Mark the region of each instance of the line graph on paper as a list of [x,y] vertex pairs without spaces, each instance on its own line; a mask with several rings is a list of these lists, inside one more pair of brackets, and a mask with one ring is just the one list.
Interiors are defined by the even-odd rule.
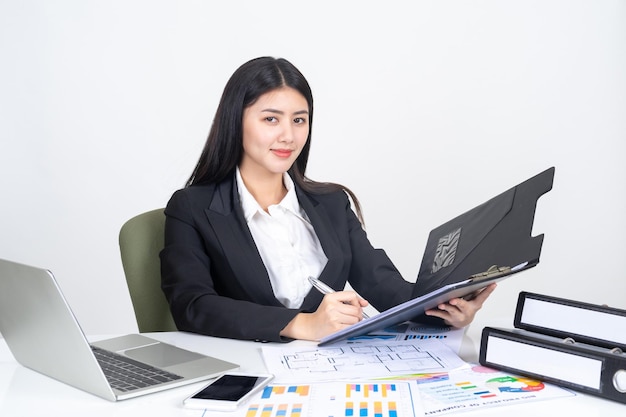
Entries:
[[302,345],[270,346],[263,347],[264,360],[270,372],[280,379],[306,381],[319,380],[335,380],[339,378],[368,377],[384,377],[423,371],[442,371],[455,369],[466,365],[460,358],[439,340],[421,340],[419,341],[387,341],[353,344],[340,344],[333,346],[319,347],[315,345]]

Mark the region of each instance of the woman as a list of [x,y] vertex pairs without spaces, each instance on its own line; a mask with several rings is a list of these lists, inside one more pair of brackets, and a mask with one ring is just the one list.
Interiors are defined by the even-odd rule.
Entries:
[[[181,330],[222,337],[274,341],[297,339],[315,340],[362,320],[362,308],[370,303],[380,311],[409,300],[413,284],[405,281],[383,251],[372,247],[362,226],[359,202],[350,190],[338,184],[314,182],[305,176],[311,142],[313,98],[307,81],[297,68],[284,59],[261,57],[243,64],[232,76],[225,87],[202,154],[185,188],[174,193],[166,208],[165,247],[161,254],[162,286],[177,326]],[[490,286],[472,301],[454,299],[426,313],[458,328],[469,324],[495,286]],[[310,286],[308,276],[316,277],[338,291],[324,296]],[[347,281],[356,291],[342,291]]]

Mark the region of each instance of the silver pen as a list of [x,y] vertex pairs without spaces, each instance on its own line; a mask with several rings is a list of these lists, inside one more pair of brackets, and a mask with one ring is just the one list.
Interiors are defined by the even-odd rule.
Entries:
[[[336,291],[321,281],[309,275],[308,279],[311,284],[321,293],[325,295],[326,294],[334,293]],[[370,318],[369,317],[363,310],[362,315],[364,319]]]

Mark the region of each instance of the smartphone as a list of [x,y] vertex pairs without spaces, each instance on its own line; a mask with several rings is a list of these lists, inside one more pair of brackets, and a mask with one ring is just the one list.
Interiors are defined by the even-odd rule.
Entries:
[[219,411],[235,411],[237,407],[263,388],[275,377],[271,374],[226,373],[217,378],[197,392],[183,401],[185,407],[197,409],[207,409]]

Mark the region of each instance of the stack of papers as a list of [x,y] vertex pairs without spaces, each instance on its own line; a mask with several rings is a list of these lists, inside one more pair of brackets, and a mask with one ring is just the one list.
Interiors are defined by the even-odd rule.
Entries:
[[[538,381],[505,373],[463,361],[457,354],[463,330],[447,330],[449,338],[441,337],[441,332],[424,332],[422,337],[412,328],[402,327],[391,331],[321,347],[314,342],[296,341],[283,345],[267,345],[262,348],[263,357],[269,372],[275,375],[274,381],[237,411],[229,413],[210,412],[210,416],[255,417],[361,416],[384,417],[416,417],[446,414],[466,410],[575,395],[570,391]],[[439,337],[427,337],[437,333]]]

